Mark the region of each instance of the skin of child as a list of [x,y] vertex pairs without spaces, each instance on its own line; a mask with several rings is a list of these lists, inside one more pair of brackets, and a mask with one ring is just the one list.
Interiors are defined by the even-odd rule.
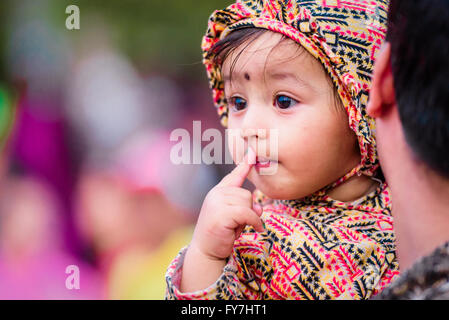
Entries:
[[[261,219],[262,209],[253,206],[252,193],[241,186],[247,177],[260,190],[271,199],[298,199],[314,193],[346,174],[361,161],[355,133],[349,128],[347,116],[343,109],[335,105],[332,84],[319,62],[291,39],[283,39],[281,34],[267,31],[253,41],[243,44],[223,61],[222,70],[229,110],[228,128],[240,130],[239,140],[246,148],[229,149],[237,166],[208,193],[203,203],[193,237],[184,260],[180,290],[185,293],[207,288],[219,278],[233,249],[233,245],[246,225],[252,225],[258,233],[264,231]],[[355,176],[327,193],[331,198],[345,202],[357,199],[376,188],[376,182],[365,176]],[[265,140],[269,138],[273,128],[277,133],[277,156],[270,165],[277,164],[276,174],[264,175],[254,166],[257,157],[269,158],[271,150],[258,151],[260,145],[271,146]],[[249,150],[245,156],[244,150]],[[231,64],[233,70],[231,78]]]

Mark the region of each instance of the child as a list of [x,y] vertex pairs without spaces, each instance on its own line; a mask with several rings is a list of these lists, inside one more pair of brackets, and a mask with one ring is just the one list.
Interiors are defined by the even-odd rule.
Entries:
[[[208,193],[204,201],[191,243],[180,252],[169,267],[166,275],[168,299],[367,299],[382,290],[398,273],[394,243],[389,192],[379,171],[372,120],[366,116],[366,106],[374,58],[384,36],[387,1],[364,1],[238,0],[228,8],[214,12],[210,19],[208,30],[203,42],[204,60],[222,124],[230,129],[241,129],[241,138],[248,150],[243,160],[238,151],[232,154],[237,167]],[[273,128],[278,134],[277,159],[260,153],[260,144],[269,139]],[[246,177],[257,187],[254,195],[241,187]],[[262,175],[262,169],[275,166],[275,175]]]

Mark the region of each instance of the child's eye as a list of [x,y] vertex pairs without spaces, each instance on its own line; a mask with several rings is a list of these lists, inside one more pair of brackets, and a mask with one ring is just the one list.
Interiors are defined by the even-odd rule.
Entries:
[[229,101],[230,107],[235,111],[239,111],[244,109],[247,105],[247,103],[243,98],[237,97],[233,97],[229,99]]
[[287,109],[297,104],[299,102],[294,99],[284,95],[277,95],[275,99],[275,105],[279,107],[281,109]]

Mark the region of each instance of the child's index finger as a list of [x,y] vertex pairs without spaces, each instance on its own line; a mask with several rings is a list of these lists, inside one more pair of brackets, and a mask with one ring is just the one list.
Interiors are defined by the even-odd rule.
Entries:
[[242,161],[227,175],[223,178],[219,184],[221,186],[230,186],[241,187],[243,184],[251,169],[256,162],[256,154],[250,146],[247,153],[244,157]]

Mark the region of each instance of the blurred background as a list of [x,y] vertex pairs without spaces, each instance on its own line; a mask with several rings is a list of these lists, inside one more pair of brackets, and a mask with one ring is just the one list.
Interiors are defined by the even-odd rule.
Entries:
[[[170,142],[170,133],[177,128],[184,128],[191,133],[194,121],[201,121],[201,129],[216,128],[223,132],[216,115],[201,58],[201,38],[206,30],[208,17],[214,10],[227,7],[229,0],[0,0],[0,299],[163,299],[165,288],[164,274],[168,265],[182,247],[188,244],[205,195],[232,168],[228,165],[175,165],[170,162],[170,150],[177,142]],[[75,4],[80,10],[80,30],[67,30],[66,25],[66,7]],[[78,289],[67,286],[68,277],[78,276],[65,271],[72,264],[79,268]]]

